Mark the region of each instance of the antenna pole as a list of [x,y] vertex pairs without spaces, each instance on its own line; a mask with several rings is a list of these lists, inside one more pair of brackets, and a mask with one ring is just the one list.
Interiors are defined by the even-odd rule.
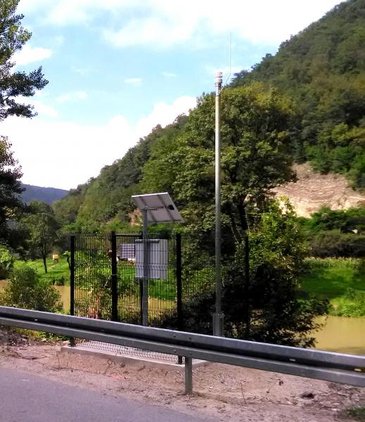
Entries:
[[216,284],[216,293],[215,312],[213,315],[213,335],[218,336],[223,336],[223,324],[224,316],[221,305],[222,299],[221,265],[221,187],[220,155],[220,95],[222,88],[222,72],[217,72],[215,82],[216,91],[215,102],[215,262]]

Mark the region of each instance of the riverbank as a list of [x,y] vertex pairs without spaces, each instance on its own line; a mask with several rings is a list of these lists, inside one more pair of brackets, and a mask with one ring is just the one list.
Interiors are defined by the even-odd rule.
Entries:
[[328,299],[330,304],[329,315],[335,316],[352,317],[365,317],[365,259],[356,258],[327,258],[323,259],[315,258],[308,258],[306,261],[306,270],[300,280],[301,289],[304,294],[323,299]]

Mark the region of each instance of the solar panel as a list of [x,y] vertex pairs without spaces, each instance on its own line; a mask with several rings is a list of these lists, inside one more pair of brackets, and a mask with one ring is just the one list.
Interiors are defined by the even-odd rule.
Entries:
[[133,195],[132,198],[138,208],[142,211],[147,211],[147,221],[152,223],[173,222],[182,222],[183,220],[180,214],[170,196],[166,191],[162,193],[157,193],[138,195]]

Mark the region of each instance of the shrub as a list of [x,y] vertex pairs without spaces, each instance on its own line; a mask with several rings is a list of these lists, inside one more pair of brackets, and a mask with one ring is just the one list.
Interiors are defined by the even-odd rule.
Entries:
[[[319,329],[317,316],[327,313],[328,302],[309,297],[304,300],[300,296],[298,276],[302,268],[305,249],[300,228],[297,224],[295,216],[291,209],[283,210],[276,204],[272,204],[268,212],[261,214],[254,228],[250,231],[247,250],[246,242],[236,244],[234,256],[222,267],[223,288],[222,293],[222,310],[224,314],[224,328],[226,336],[256,341],[305,347],[314,346],[313,330]],[[212,334],[212,315],[215,311],[215,293],[213,281],[183,302],[183,330]],[[176,312],[175,315],[166,315],[162,323],[165,328],[172,328],[177,322]],[[247,268],[247,255],[249,255],[249,268]]]
[[0,279],[4,279],[9,277],[9,273],[13,267],[14,263],[14,258],[8,248],[4,245],[0,245]]
[[62,304],[60,301],[60,295],[57,290],[46,282],[39,279],[39,277],[35,270],[25,265],[22,265],[11,272],[9,283],[4,290],[1,297],[1,303],[6,306],[12,306],[22,308],[54,312],[62,310]]
[[323,231],[314,236],[310,245],[312,256],[324,258],[327,257],[365,257],[365,235],[361,234],[347,234],[342,233],[338,230],[332,230],[330,231]]

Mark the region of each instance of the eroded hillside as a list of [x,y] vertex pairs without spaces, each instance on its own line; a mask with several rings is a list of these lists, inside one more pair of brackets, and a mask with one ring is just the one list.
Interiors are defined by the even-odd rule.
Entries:
[[319,210],[321,206],[329,206],[332,210],[345,209],[352,207],[365,206],[365,194],[354,190],[350,187],[348,182],[343,176],[334,174],[322,174],[313,172],[309,164],[295,165],[298,180],[294,183],[289,183],[275,189],[276,196],[287,196],[292,204],[295,208],[299,216],[307,217],[311,214]]

